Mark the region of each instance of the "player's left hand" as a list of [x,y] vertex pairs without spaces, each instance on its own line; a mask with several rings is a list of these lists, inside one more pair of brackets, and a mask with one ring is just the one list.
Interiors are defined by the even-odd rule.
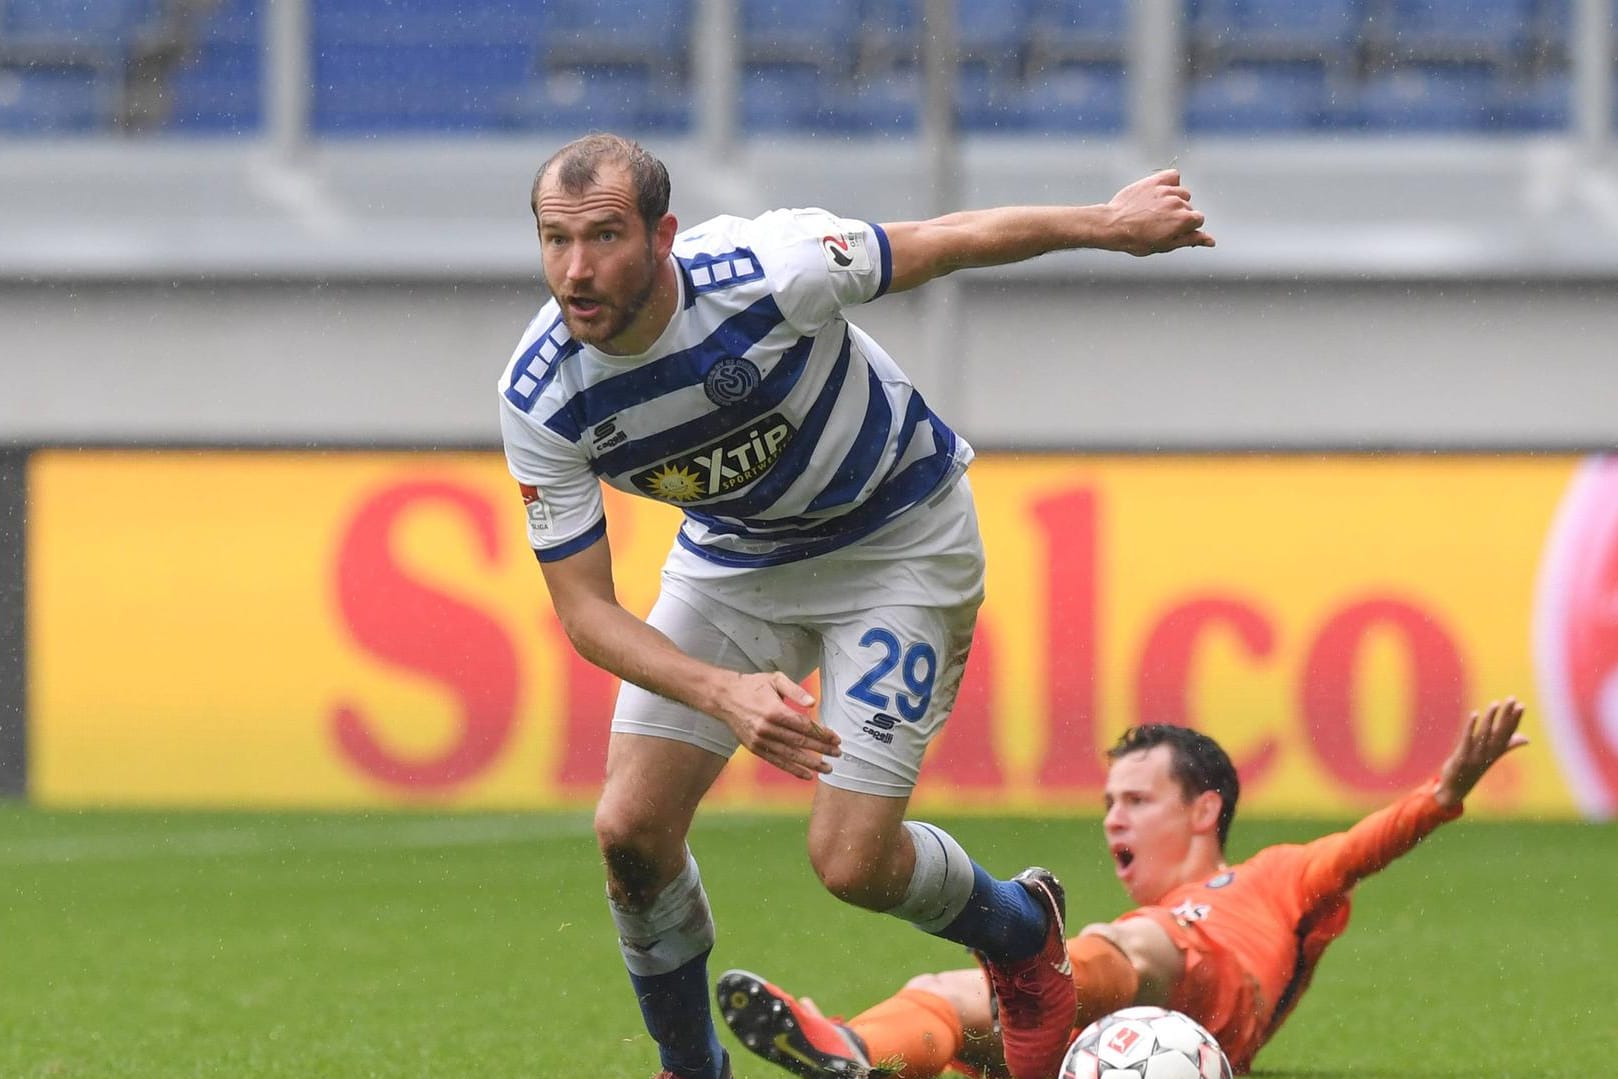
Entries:
[[1112,216],[1112,248],[1139,257],[1189,246],[1215,246],[1214,238],[1204,230],[1205,216],[1191,206],[1189,190],[1182,186],[1179,170],[1170,168],[1150,175],[1122,188],[1106,205]]
[[1524,707],[1515,698],[1509,697],[1502,701],[1491,702],[1482,713],[1473,711],[1464,724],[1456,746],[1442,767],[1434,797],[1442,805],[1447,807],[1460,804],[1486,772],[1505,754],[1529,743],[1529,738],[1517,732]]

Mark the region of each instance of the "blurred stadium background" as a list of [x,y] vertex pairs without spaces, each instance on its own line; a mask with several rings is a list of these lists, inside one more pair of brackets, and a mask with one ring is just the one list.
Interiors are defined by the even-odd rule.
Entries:
[[[956,768],[936,798],[1029,806],[1040,784],[1067,783],[1065,806],[1088,805],[1089,764],[1043,765],[1152,710],[1209,724],[1270,770],[1255,806],[1333,814],[1369,803],[1426,765],[1464,700],[1528,690],[1567,732],[1496,796],[1499,811],[1610,814],[1618,791],[1610,611],[1575,598],[1606,587],[1612,445],[1618,442],[1618,178],[1614,7],[1609,0],[357,0],[0,0],[0,482],[6,543],[0,745],[6,788],[52,804],[576,804],[587,801],[603,690],[567,658],[520,540],[495,447],[493,378],[543,295],[526,195],[534,168],[560,143],[593,126],[633,133],[670,162],[681,220],[806,204],[881,221],[1004,202],[1099,201],[1150,168],[1178,165],[1221,246],[1146,260],[1080,252],[948,279],[857,313],[985,457],[977,475],[996,572],[983,657],[985,694],[955,756],[1004,764],[995,774]],[[628,596],[648,603],[668,518],[613,504]],[[1325,670],[1353,684],[1334,705],[1302,690]],[[733,800],[759,800],[743,768]]]
[[[953,277],[855,312],[982,454],[972,473],[990,553],[989,594],[961,703],[931,759],[917,801],[1007,872],[1035,860],[1059,869],[1089,920],[1123,902],[1083,814],[1097,805],[1097,751],[1121,725],[1150,717],[1196,723],[1219,736],[1244,770],[1238,858],[1265,841],[1302,839],[1357,813],[1430,775],[1468,705],[1511,692],[1526,697],[1534,745],[1506,761],[1472,799],[1471,817],[1554,818],[1460,824],[1365,888],[1359,923],[1263,1063],[1270,1075],[1599,1075],[1618,1051],[1610,1015],[1612,838],[1618,791],[1618,269],[1614,3],[1594,0],[0,0],[0,796],[2,1076],[465,1075],[559,1078],[647,1073],[651,1059],[607,928],[587,812],[602,762],[612,683],[573,656],[550,613],[497,445],[494,379],[543,295],[527,198],[533,169],[561,143],[593,126],[633,133],[670,163],[681,220],[807,204],[882,221],[1005,202],[1099,201],[1146,170],[1178,165],[1220,246],[1145,260],[1085,252]],[[727,771],[696,840],[722,930],[714,966],[747,965],[851,1009],[877,1001],[913,970],[959,965],[957,951],[833,903],[810,877],[796,820],[735,810],[801,808],[805,793],[741,756]],[[612,498],[609,513],[623,601],[647,608],[674,523],[666,508]],[[740,1079],[768,1070],[737,1053]]]

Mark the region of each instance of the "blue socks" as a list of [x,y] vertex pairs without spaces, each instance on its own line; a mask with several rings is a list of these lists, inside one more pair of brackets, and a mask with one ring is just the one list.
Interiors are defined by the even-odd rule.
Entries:
[[705,951],[669,973],[654,975],[630,975],[647,1029],[659,1046],[662,1067],[685,1079],[718,1079],[723,1055],[711,1014],[707,964],[709,951]]
[[992,961],[1013,961],[1034,955],[1044,943],[1048,926],[1048,915],[1028,891],[1015,881],[998,881],[974,861],[972,890],[964,909],[947,925],[933,933],[976,950]]

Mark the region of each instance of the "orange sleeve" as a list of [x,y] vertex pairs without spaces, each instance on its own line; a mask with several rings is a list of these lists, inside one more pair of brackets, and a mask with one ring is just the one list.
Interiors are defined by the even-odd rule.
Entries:
[[1303,847],[1304,864],[1300,881],[1300,892],[1307,909],[1323,899],[1344,893],[1360,880],[1384,868],[1395,859],[1409,851],[1441,824],[1455,819],[1463,813],[1460,805],[1446,809],[1438,804],[1433,796],[1434,784],[1429,783],[1396,802],[1367,816],[1348,830],[1323,837]]

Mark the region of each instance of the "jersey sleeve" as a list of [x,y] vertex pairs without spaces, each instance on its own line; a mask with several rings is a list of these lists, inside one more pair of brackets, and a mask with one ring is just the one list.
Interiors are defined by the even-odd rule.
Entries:
[[786,321],[807,335],[818,331],[844,308],[873,300],[886,292],[892,278],[892,258],[886,233],[875,223],[838,217],[823,209],[794,209],[769,212],[753,222],[757,252]]
[[517,482],[526,513],[528,541],[540,562],[557,561],[587,548],[605,535],[604,505],[599,482],[578,447],[537,424],[502,400],[500,414],[503,442],[509,470]]
[[1382,869],[1415,846],[1441,824],[1455,819],[1463,813],[1460,805],[1445,809],[1433,796],[1434,785],[1430,783],[1382,809],[1372,813],[1347,830],[1329,835],[1303,846],[1299,887],[1306,909],[1349,891],[1358,881]]

